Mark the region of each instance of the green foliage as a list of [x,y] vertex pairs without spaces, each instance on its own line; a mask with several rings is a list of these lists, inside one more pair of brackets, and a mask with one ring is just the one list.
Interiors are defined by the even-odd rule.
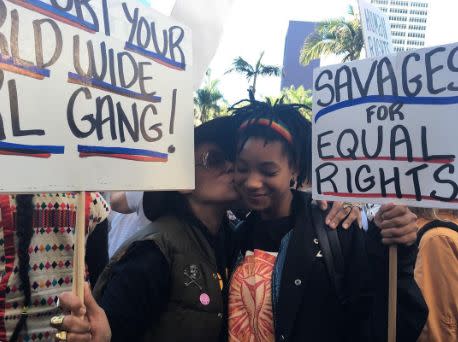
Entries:
[[249,84],[249,91],[250,89],[255,96],[257,79],[260,76],[280,76],[281,72],[280,67],[272,65],[266,65],[262,63],[262,59],[264,55],[264,52],[261,52],[260,56],[254,66],[250,64],[244,59],[240,56],[234,59],[232,64],[232,68],[226,71],[226,74],[234,72],[238,73],[244,76],[247,80]]
[[306,38],[300,56],[300,61],[303,65],[307,65],[313,60],[327,55],[334,54],[342,57],[342,62],[359,59],[364,43],[362,30],[359,18],[351,10],[353,17],[350,21],[343,18],[326,20],[319,23],[314,32]]
[[[225,105],[225,101],[221,92],[218,88],[219,80],[211,80],[211,72],[209,69],[206,74],[205,82],[203,86],[195,92],[194,101],[194,112],[195,120],[199,122],[205,122],[210,120],[216,117],[221,116],[222,112],[223,105]],[[227,116],[227,107],[226,109],[226,114]]]
[[[299,104],[306,105],[311,108],[312,106],[312,94],[311,90],[306,90],[302,85],[297,88],[290,86],[292,87],[282,89],[283,102],[286,104]],[[310,121],[312,116],[312,111],[301,107],[300,111],[303,116]]]

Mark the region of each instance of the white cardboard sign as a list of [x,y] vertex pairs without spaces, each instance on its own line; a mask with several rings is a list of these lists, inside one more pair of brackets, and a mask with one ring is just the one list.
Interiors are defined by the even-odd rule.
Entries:
[[192,38],[189,29],[169,18],[141,5],[137,1],[103,0],[98,1],[0,0],[0,158],[2,166],[0,192],[102,190],[192,189],[194,185],[192,77]]
[[458,154],[458,138],[456,133],[458,125],[458,43],[406,52],[395,55],[375,58],[315,69],[314,78],[313,111],[313,193],[315,199],[340,200],[374,203],[402,203],[413,206],[452,208],[458,208],[458,167],[456,158]]
[[359,6],[360,16],[367,57],[375,57],[389,54],[394,52],[392,41],[390,25],[387,16],[381,10],[364,0],[358,0]]

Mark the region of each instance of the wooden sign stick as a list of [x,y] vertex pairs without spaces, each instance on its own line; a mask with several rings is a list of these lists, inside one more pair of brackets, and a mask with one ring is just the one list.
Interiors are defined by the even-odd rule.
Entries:
[[81,191],[78,195],[76,222],[74,244],[73,269],[73,293],[77,295],[77,297],[84,301],[84,286],[85,264],[85,201],[86,195],[84,191]]
[[397,245],[393,245],[389,247],[389,281],[388,304],[388,342],[396,342],[396,329],[397,307]]

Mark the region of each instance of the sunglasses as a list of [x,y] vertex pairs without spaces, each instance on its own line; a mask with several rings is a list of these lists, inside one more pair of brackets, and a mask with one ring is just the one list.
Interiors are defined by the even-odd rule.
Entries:
[[203,167],[208,170],[224,170],[226,167],[226,162],[229,160],[223,152],[215,150],[211,150],[204,152],[201,156],[200,161],[195,165]]

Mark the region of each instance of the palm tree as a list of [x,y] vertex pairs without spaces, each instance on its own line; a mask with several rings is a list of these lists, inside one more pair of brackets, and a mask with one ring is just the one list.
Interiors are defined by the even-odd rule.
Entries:
[[246,60],[239,56],[233,60],[232,68],[225,72],[227,73],[236,72],[241,74],[246,77],[246,78],[249,83],[252,82],[249,88],[254,96],[256,92],[257,78],[260,76],[279,76],[281,72],[280,67],[273,65],[266,65],[262,63],[262,59],[264,55],[264,52],[262,52],[255,65],[250,65]]
[[313,59],[332,54],[343,56],[342,62],[358,59],[364,44],[363,36],[360,21],[351,8],[349,13],[353,16],[351,20],[345,20],[344,18],[328,20],[318,23],[313,33],[306,38],[300,56],[300,62],[304,65],[308,65]]
[[217,116],[221,110],[220,102],[224,101],[223,96],[218,87],[219,80],[211,79],[211,70],[207,70],[204,86],[197,90],[194,97],[195,111],[196,116],[202,123],[207,121]]
[[[311,90],[306,90],[302,85],[297,88],[290,86],[292,87],[282,89],[283,102],[286,104],[300,104],[307,105],[310,109],[312,106],[312,97]],[[301,108],[300,110],[303,116],[309,120],[311,120],[312,112],[305,108]]]

